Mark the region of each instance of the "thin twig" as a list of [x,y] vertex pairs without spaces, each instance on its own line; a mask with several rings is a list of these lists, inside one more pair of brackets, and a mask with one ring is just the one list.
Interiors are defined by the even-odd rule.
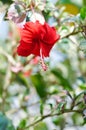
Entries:
[[61,39],[66,38],[67,38],[72,35],[75,35],[82,32],[82,30],[78,31],[74,32],[74,31],[62,37],[61,38]]
[[58,116],[65,113],[72,113],[70,112],[82,113],[83,110],[75,110],[65,109],[64,111],[57,113],[52,114],[52,113],[45,115],[41,117],[39,117],[41,118],[36,121],[25,127],[23,130],[27,129],[37,124],[41,121],[45,119],[46,118],[56,116]]

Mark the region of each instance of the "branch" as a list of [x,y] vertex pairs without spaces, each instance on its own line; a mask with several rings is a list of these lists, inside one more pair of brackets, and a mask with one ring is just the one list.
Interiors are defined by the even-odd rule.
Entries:
[[[52,114],[52,113],[45,115],[44,114],[41,118],[40,116],[40,120],[39,118],[38,120],[34,122],[22,129],[23,130],[27,129],[37,124],[41,121],[45,119],[46,118],[56,116],[58,116],[65,113],[69,113],[73,112],[80,113],[80,114],[84,111],[82,110],[76,110],[64,109],[64,111],[60,111],[62,112]],[[19,129],[18,128],[18,130],[19,130]]]
[[62,37],[61,38],[61,39],[66,38],[67,38],[72,35],[75,35],[81,32],[82,32],[84,31],[80,30],[75,32],[74,31]]

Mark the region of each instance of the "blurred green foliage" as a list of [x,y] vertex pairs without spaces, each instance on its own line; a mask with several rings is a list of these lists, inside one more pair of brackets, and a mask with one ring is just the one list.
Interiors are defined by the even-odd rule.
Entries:
[[10,0],[0,0],[2,2],[4,3],[2,4],[10,4],[14,1]]
[[[47,117],[49,116],[55,128],[59,128],[62,130],[66,127],[66,123],[70,126],[81,126],[85,124],[85,119],[86,113],[85,115],[86,105],[86,96],[85,98],[86,90],[86,6],[82,7],[83,5],[79,6],[78,3],[74,3],[69,0],[63,0],[56,2],[56,5],[52,4],[52,2],[48,1],[45,4],[42,0],[36,7],[34,5],[35,11],[43,13],[44,17],[49,23],[55,25],[57,30],[61,37],[58,43],[56,43],[54,47],[51,51],[50,58],[44,60],[48,66],[48,71],[44,72],[41,67],[40,61],[36,61],[35,57],[31,55],[25,58],[18,56],[16,52],[16,49],[18,45],[20,37],[18,29],[12,21],[8,21],[6,25],[8,29],[7,33],[7,37],[1,38],[4,34],[2,30],[0,33],[0,45],[0,111],[2,112],[0,115],[0,130],[25,130],[26,127],[29,130],[28,124],[31,125],[33,130],[48,130],[51,126],[49,127],[47,122],[42,122],[42,120],[46,118],[43,116],[47,113],[52,115],[45,116]],[[1,8],[0,12],[5,12],[5,4],[9,4],[7,8],[8,8],[12,1],[3,0],[0,6]],[[30,7],[31,1],[21,0],[23,1],[25,11],[29,10],[28,11],[28,17],[30,12]],[[83,110],[79,112],[77,112],[73,110]],[[13,122],[13,126],[11,121],[7,118],[10,118]],[[38,124],[32,123],[37,121]],[[56,115],[54,114],[58,112],[59,114]],[[83,0],[84,5],[85,4],[85,0]],[[20,12],[16,12],[17,15]],[[66,115],[63,114],[65,111]],[[74,111],[70,114],[68,113]],[[23,11],[20,13],[24,13]],[[67,110],[69,110],[67,114]],[[63,8],[66,7],[66,9]],[[27,13],[26,16],[27,18]]]
[[48,130],[47,126],[44,122],[40,122],[42,123],[38,123],[40,124],[36,126],[35,125],[34,130]]
[[15,130],[14,126],[12,124],[11,120],[9,120],[6,116],[1,113],[0,114],[0,130]]

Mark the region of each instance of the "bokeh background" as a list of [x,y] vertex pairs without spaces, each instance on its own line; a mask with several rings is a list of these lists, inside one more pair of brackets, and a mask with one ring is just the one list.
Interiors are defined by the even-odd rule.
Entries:
[[[80,111],[83,107],[83,112],[79,113],[75,112],[62,114],[58,116],[52,116],[43,120],[39,121],[39,123],[35,125],[34,124],[29,128],[28,126],[27,130],[85,130],[86,128],[85,122],[86,122],[85,114],[86,102],[85,90],[86,88],[86,16],[86,7],[85,9],[86,4],[86,0],[50,0],[46,2],[44,1],[38,6],[38,10],[42,10],[40,9],[43,8],[43,3],[47,5],[42,11],[43,15],[48,23],[52,26],[56,26],[56,28],[61,37],[58,43],[56,43],[50,53],[50,57],[45,59],[48,69],[46,72],[42,70],[39,60],[39,57],[34,57],[36,56],[31,55],[27,57],[21,57],[16,53],[16,49],[19,43],[20,35],[18,26],[11,20],[8,20],[6,16],[9,8],[13,1],[9,0],[0,0],[0,130],[26,130],[26,126],[27,126],[40,118],[40,117],[49,113],[56,112],[60,111],[64,105],[69,110],[73,104],[72,96],[73,100],[76,96],[77,97],[76,101],[74,105],[74,110],[79,109]],[[82,16],[82,19],[80,19],[80,12]],[[29,4],[32,1],[27,0]],[[26,0],[22,0],[20,1],[26,2]]]

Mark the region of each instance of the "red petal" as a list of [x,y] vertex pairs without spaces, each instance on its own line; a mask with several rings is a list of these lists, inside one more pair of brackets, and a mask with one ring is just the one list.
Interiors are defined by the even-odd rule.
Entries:
[[24,26],[23,30],[22,31],[22,35],[21,36],[22,40],[28,43],[32,40],[36,38],[39,38],[40,37],[40,33],[41,25],[39,22],[34,23],[32,22],[27,22]]
[[36,41],[32,44],[34,44],[33,48],[32,53],[33,54],[37,56],[40,56],[40,44],[38,40],[36,43]]
[[58,39],[59,41],[60,35],[55,33],[57,32],[56,31],[54,27],[50,27],[46,22],[43,26],[43,30],[44,34],[40,36],[42,36],[42,41],[47,44],[54,44]]
[[43,56],[48,57],[51,49],[52,49],[53,45],[52,44],[50,45],[43,43],[41,44],[42,52]]
[[59,34],[56,34],[56,31],[54,27],[50,27],[46,22],[43,26],[41,36],[41,40],[42,44],[41,42],[42,53],[45,57],[49,56],[50,51],[57,40],[59,40],[60,36]]
[[19,55],[23,56],[27,56],[31,54],[38,55],[39,57],[40,53],[40,47],[39,43],[40,35],[40,29],[42,25],[38,22],[34,23],[32,22],[27,22],[22,30],[21,34],[21,38],[20,45],[18,47],[17,51]]
[[31,54],[32,53],[33,45],[32,43],[28,43],[30,44],[23,42],[25,41],[20,41],[20,45],[18,46],[17,51],[18,55],[22,56],[26,56],[25,57]]

